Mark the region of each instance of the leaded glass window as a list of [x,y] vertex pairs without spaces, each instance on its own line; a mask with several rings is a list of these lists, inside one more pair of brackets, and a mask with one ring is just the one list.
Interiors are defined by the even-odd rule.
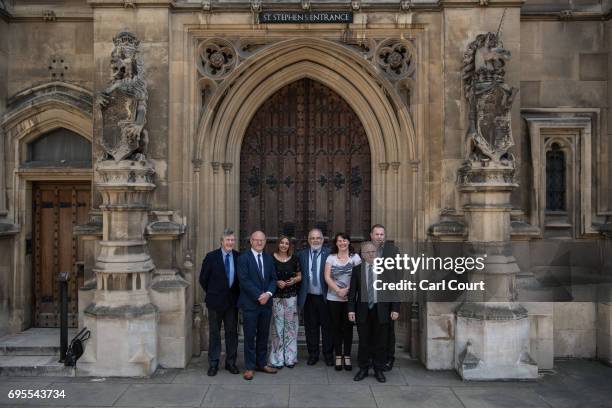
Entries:
[[566,211],[566,161],[565,154],[557,143],[553,143],[551,149],[546,152],[546,209],[550,211]]
[[91,143],[85,138],[74,132],[64,128],[58,128],[44,134],[27,145],[27,156],[25,164],[26,167],[91,167],[92,163],[92,153]]

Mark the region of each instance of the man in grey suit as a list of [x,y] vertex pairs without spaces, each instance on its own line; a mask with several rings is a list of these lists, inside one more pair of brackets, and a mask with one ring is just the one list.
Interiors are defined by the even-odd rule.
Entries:
[[[396,255],[399,254],[399,250],[396,245],[391,242],[386,240],[386,234],[385,227],[380,224],[374,224],[371,229],[370,236],[372,242],[376,247],[376,257],[389,258],[395,258]],[[390,371],[392,370],[395,358],[395,321],[391,320],[388,325],[387,342],[386,352],[387,356],[387,361],[384,367],[384,371]],[[396,271],[386,270],[384,276],[388,277]]]
[[331,327],[331,320],[326,302],[327,286],[324,276],[324,269],[326,260],[330,250],[323,246],[323,235],[321,230],[315,228],[310,231],[308,235],[309,246],[297,254],[302,272],[302,280],[297,302],[303,311],[308,356],[307,365],[315,365],[319,358],[319,340],[322,339],[323,354],[327,366],[333,365]]

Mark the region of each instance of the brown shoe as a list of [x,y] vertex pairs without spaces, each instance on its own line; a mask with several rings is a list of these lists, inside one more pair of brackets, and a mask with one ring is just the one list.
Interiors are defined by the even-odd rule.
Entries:
[[267,365],[263,367],[256,367],[256,371],[258,371],[270,374],[276,374],[278,370],[274,368]]
[[243,378],[246,380],[252,380],[254,376],[254,372],[251,370],[246,370],[243,374]]

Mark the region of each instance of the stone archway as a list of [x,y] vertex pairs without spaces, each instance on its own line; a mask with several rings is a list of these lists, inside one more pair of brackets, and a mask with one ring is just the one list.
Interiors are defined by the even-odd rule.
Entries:
[[[0,171],[0,193],[4,196],[6,186],[11,186],[6,195],[10,204],[8,217],[18,228],[12,243],[11,275],[7,280],[14,295],[11,300],[8,332],[18,332],[31,326],[32,283],[32,261],[27,250],[32,231],[32,187],[35,182],[71,182],[90,183],[93,177],[93,170],[89,168],[52,168],[40,167],[28,168],[23,165],[27,157],[27,145],[43,134],[61,128],[74,132],[91,143],[93,138],[92,92],[72,84],[50,82],[28,89],[13,96],[7,112],[0,123],[0,133],[4,133],[6,142],[0,150],[4,168]],[[8,170],[5,175],[2,170]]]
[[246,128],[260,106],[274,93],[286,85],[302,78],[310,78],[323,84],[345,99],[364,126],[371,152],[372,190],[371,188],[372,222],[386,223],[389,234],[405,249],[411,248],[414,238],[415,198],[417,194],[416,174],[412,166],[417,158],[416,136],[408,110],[389,83],[357,54],[331,41],[308,38],[282,41],[265,49],[245,62],[222,83],[213,96],[199,124],[195,144],[194,162],[201,163],[201,167],[196,168],[194,201],[196,232],[196,259],[201,259],[203,253],[216,245],[219,233],[227,226],[238,230],[239,220],[240,150]]
[[371,158],[369,144],[362,124],[346,101],[330,89],[316,81],[304,78],[286,85],[269,98],[257,111],[247,129],[241,148],[240,171],[240,223],[241,249],[248,248],[248,234],[257,229],[265,230],[268,240],[268,247],[272,251],[280,234],[295,238],[296,249],[306,245],[308,231],[315,226],[328,238],[339,232],[347,233],[354,244],[367,240],[371,224]]

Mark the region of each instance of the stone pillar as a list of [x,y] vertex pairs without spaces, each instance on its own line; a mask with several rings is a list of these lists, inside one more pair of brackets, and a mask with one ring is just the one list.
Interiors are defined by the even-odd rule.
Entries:
[[96,165],[96,190],[101,194],[102,228],[102,240],[93,270],[96,277],[96,288],[93,302],[84,310],[84,325],[92,332],[79,367],[85,374],[101,376],[148,376],[156,370],[158,363],[158,308],[151,302],[151,280],[155,266],[148,252],[148,245],[144,235],[151,204],[152,193],[156,186],[154,182],[154,167],[146,157],[148,134],[145,128],[148,96],[144,72],[144,62],[140,55],[140,42],[133,33],[121,32],[113,38],[114,48],[111,53],[111,79],[106,89],[99,94],[96,106],[96,120],[101,130],[100,146],[104,150]]
[[468,233],[464,251],[466,256],[485,258],[483,270],[473,270],[468,279],[472,282],[485,282],[485,291],[467,291],[465,301],[456,309],[455,358],[455,368],[464,380],[537,379],[538,371],[537,365],[529,355],[530,339],[530,325],[527,310],[517,302],[516,277],[520,270],[512,253],[510,242],[511,222],[511,193],[517,186],[516,162],[513,155],[507,151],[514,145],[510,123],[510,112],[517,89],[505,84],[505,65],[511,54],[504,49],[499,34],[490,32],[478,35],[468,46],[463,58],[462,76],[465,95],[469,105],[469,125],[466,137],[466,159],[459,172],[459,189],[462,193]]
[[117,162],[109,160],[101,162],[96,169],[101,179],[97,186],[102,196],[103,228],[103,239],[100,243],[100,250],[94,270],[96,277],[96,290],[93,303],[85,309],[84,325],[92,331],[92,336],[83,360],[86,364],[80,364],[80,368],[86,370],[88,374],[104,376],[147,376],[153,373],[157,367],[158,351],[157,332],[159,311],[152,303],[149,293],[152,273],[155,267],[147,251],[147,243],[144,238],[144,230],[147,223],[150,194],[155,187],[152,181],[154,171],[146,161],[132,161],[124,160]]
[[[602,283],[598,293],[599,299],[597,306],[597,358],[608,365],[612,366],[612,285],[608,283]],[[604,251],[604,261],[602,275],[607,277],[612,276],[612,223],[605,223],[600,229],[605,238],[602,244]]]

